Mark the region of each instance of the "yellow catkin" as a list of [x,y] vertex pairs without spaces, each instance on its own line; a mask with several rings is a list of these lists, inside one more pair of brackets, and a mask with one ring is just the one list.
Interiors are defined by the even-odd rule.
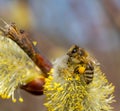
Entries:
[[[99,66],[95,65],[94,66],[94,76],[93,80],[90,84],[86,84],[84,81],[84,79],[83,74],[75,74],[74,72],[74,68],[69,66],[67,66],[67,62],[66,62],[68,58],[67,56],[63,56],[63,57],[57,59],[55,62],[53,67],[54,69],[53,73],[46,79],[46,83],[44,87],[44,93],[46,96],[46,101],[44,105],[47,107],[48,111],[112,111],[112,107],[109,105],[114,101],[113,98],[114,98],[113,96],[114,86],[110,83],[107,80],[105,76],[102,72]],[[83,72],[84,72],[85,69],[79,69]]]
[[[12,101],[15,102],[17,101],[14,97],[14,92],[18,89],[20,85],[24,85],[31,81],[35,78],[41,77],[41,72],[40,70],[34,63],[20,47],[14,42],[10,39],[6,37],[2,36],[0,36],[0,97],[4,99],[7,99],[12,98]],[[19,101],[22,102],[23,102],[23,99],[21,98],[19,98]]]

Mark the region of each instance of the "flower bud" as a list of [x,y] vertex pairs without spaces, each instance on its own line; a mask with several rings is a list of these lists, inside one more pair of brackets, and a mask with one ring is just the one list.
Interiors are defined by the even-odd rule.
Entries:
[[20,87],[25,90],[27,90],[25,91],[32,93],[30,94],[38,95],[42,95],[43,93],[43,86],[45,83],[45,78],[43,77],[39,78],[36,78],[30,82],[23,86]]

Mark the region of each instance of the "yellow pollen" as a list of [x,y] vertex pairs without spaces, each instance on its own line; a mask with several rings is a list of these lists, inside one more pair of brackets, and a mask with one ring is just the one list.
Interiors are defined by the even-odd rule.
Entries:
[[8,95],[7,98],[8,99],[11,97]]
[[12,102],[15,103],[16,103],[16,99],[12,99]]
[[81,74],[83,74],[85,71],[85,67],[81,66],[82,67],[78,67],[80,68],[78,69]]
[[24,74],[23,73],[22,78],[25,78],[26,75]]
[[2,99],[6,99],[8,97],[5,95],[1,95]]
[[23,98],[20,97],[19,100],[19,102],[23,102],[24,101]]
[[52,74],[54,70],[53,67],[48,73],[48,74]]
[[35,41],[33,41],[33,45],[36,46],[37,44],[37,42]]

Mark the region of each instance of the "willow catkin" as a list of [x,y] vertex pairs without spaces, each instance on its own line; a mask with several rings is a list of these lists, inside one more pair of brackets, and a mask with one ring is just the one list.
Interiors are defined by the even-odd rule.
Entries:
[[[15,99],[14,94],[17,88],[18,88],[22,85],[26,85],[27,83],[31,81],[35,78],[41,77],[40,76],[41,72],[40,70],[34,63],[27,55],[15,42],[8,38],[3,36],[0,36],[0,96],[4,99],[12,98],[12,101],[15,102],[16,102],[16,97]],[[19,96],[19,101],[21,102],[24,100],[20,97]]]
[[[83,74],[79,74],[75,73],[75,65],[77,64],[70,64],[70,66],[68,62],[70,57],[71,56],[65,55],[60,58],[56,59],[55,63],[54,61],[53,71],[46,80],[46,83],[44,87],[44,94],[46,95],[46,99],[45,106],[47,107],[48,111],[112,111],[113,108],[111,107],[110,102],[111,104],[114,100],[113,101],[114,95],[113,97],[114,86],[110,83],[109,83],[104,74],[101,70],[99,65],[95,64],[93,64],[94,70],[94,76],[92,82],[88,84],[85,82]],[[90,58],[89,55],[84,59],[88,59]],[[74,59],[75,55],[72,59],[75,61],[75,57]],[[81,65],[81,63],[78,64]]]

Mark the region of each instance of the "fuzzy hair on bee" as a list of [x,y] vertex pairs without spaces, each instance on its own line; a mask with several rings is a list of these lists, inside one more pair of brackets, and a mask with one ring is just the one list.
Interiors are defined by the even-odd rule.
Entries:
[[105,75],[101,70],[99,65],[95,63],[94,63],[92,59],[89,59],[90,57],[89,53],[85,50],[76,45],[74,45],[68,50],[67,54],[66,54],[59,58],[54,61],[53,66],[53,71],[45,81],[44,92],[46,96],[46,102],[44,105],[47,107],[48,111],[112,111],[113,107],[109,104],[113,102],[114,102],[114,97],[113,95],[114,87],[111,82],[110,84],[108,81],[105,76]]
[[[36,66],[36,65],[29,57],[15,42],[8,38],[0,35],[0,97],[4,99],[7,99],[12,98],[12,101],[15,102],[16,102],[16,99],[14,95],[16,90],[19,89],[23,85],[25,85],[31,81],[37,78],[43,78],[41,70]],[[23,102],[23,100],[20,95],[17,96],[20,96],[19,99],[20,102]]]

